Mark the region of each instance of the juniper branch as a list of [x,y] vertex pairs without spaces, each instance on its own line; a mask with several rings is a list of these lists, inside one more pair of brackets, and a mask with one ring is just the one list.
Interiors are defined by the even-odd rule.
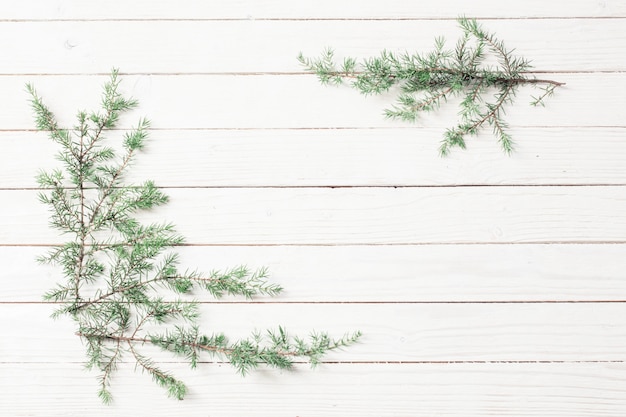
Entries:
[[197,326],[193,326],[188,328],[178,327],[173,331],[162,334],[150,334],[145,337],[113,335],[100,335],[81,333],[79,335],[91,340],[111,340],[117,343],[140,344],[154,344],[167,351],[172,352],[178,355],[193,358],[190,362],[191,367],[196,367],[198,352],[204,352],[220,359],[225,359],[243,375],[262,364],[283,369],[292,368],[295,358],[302,357],[308,358],[312,366],[318,365],[321,357],[328,351],[348,346],[357,341],[361,334],[360,332],[343,336],[339,339],[332,339],[325,333],[311,333],[308,341],[301,338],[289,336],[285,329],[279,326],[277,330],[268,330],[264,336],[257,333],[248,338],[233,343],[229,342],[224,334],[210,335],[201,335]]
[[[397,54],[384,50],[378,57],[368,58],[359,63],[353,58],[346,58],[341,66],[335,62],[333,49],[326,49],[319,58],[307,58],[301,52],[297,59],[307,70],[316,74],[322,84],[338,85],[347,83],[365,95],[386,93],[394,86],[400,89],[397,103],[385,111],[385,117],[414,122],[421,113],[435,110],[450,97],[464,96],[460,103],[461,122],[455,127],[447,130],[439,150],[442,156],[448,155],[453,147],[466,148],[465,137],[476,134],[487,125],[491,125],[503,151],[509,155],[513,149],[513,142],[506,130],[507,125],[503,118],[505,105],[511,104],[519,87],[526,85],[541,88],[543,92],[530,103],[534,106],[544,105],[544,100],[553,94],[555,89],[565,83],[547,79],[536,78],[528,73],[531,68],[530,61],[517,56],[492,34],[486,32],[475,19],[459,18],[458,23],[463,33],[454,50],[446,49],[443,38],[436,38],[433,52],[422,54]],[[484,64],[488,52],[496,57],[499,65],[495,67]],[[495,91],[495,103],[489,103],[483,96],[491,91]]]
[[[172,249],[184,241],[171,224],[142,224],[136,217],[140,212],[168,203],[168,198],[151,180],[139,185],[127,185],[123,177],[148,139],[149,120],[143,119],[122,138],[122,155],[104,143],[106,134],[117,126],[121,114],[136,107],[137,100],[125,98],[119,91],[118,70],[114,70],[105,86],[100,111],[78,113],[78,124],[71,129],[61,128],[52,112],[43,102],[32,85],[27,85],[38,129],[43,130],[61,147],[57,155],[64,169],[38,173],[37,180],[42,189],[38,199],[50,209],[50,226],[72,237],[70,241],[57,246],[38,258],[38,262],[60,266],[65,279],[44,295],[44,299],[59,304],[52,317],[68,316],[75,322],[78,336],[85,341],[88,368],[100,370],[98,395],[104,403],[111,403],[111,379],[123,357],[130,357],[139,368],[151,375],[155,383],[165,388],[169,396],[182,400],[187,391],[186,385],[140,352],[141,345],[150,344],[179,355],[195,367],[202,353],[228,360],[243,374],[260,365],[288,369],[296,358],[303,358],[314,364],[328,351],[351,345],[361,336],[359,332],[334,340],[324,333],[314,333],[307,342],[296,337],[288,337],[280,326],[278,333],[269,330],[265,339],[258,335],[229,343],[225,335],[206,336],[201,334],[197,324],[199,316],[198,302],[180,297],[204,290],[217,299],[226,295],[250,298],[261,295],[278,296],[283,287],[269,281],[266,267],[254,271],[244,266],[206,274],[193,270],[180,271],[178,254]],[[176,293],[174,301],[165,301],[158,293],[163,287]]]

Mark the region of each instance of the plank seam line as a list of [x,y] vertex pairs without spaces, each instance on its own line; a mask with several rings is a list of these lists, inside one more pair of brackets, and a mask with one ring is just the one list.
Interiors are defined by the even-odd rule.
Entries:
[[[459,360],[411,361],[386,361],[382,360],[380,361],[323,361],[322,364],[339,365],[426,365],[433,364],[442,365],[451,364],[449,365],[460,364],[577,364],[621,364],[626,363],[624,360]],[[230,364],[227,362],[215,362],[207,361],[201,363],[209,364],[213,363],[218,364]],[[303,361],[297,361],[296,364],[309,364],[309,362]],[[184,362],[159,362],[162,363],[186,363]]]
[[[216,189],[221,190],[238,189],[275,189],[279,190],[288,189],[398,189],[426,189],[435,188],[439,189],[446,188],[539,188],[543,187],[548,188],[578,188],[601,187],[614,187],[618,188],[625,187],[626,183],[596,183],[548,184],[513,183],[509,184],[505,183],[501,184],[436,184],[414,185],[400,185],[396,184],[380,185],[363,184],[353,185],[247,185],[179,185],[159,186],[158,189],[174,190],[179,189],[191,190]],[[50,188],[34,187],[0,187],[0,191],[48,191],[53,190]],[[86,186],[85,190],[93,190],[96,188]],[[70,186],[63,189],[70,190]]]
[[[188,127],[171,127],[155,128],[145,129],[149,132],[175,132],[179,131],[192,132],[215,131],[335,131],[352,130],[356,131],[373,130],[441,130],[446,126],[434,127],[408,126],[361,126],[363,127],[350,126],[322,127],[318,126],[316,127],[204,127],[200,128]],[[625,129],[626,125],[523,125],[510,126],[510,129],[582,129],[586,130],[593,129]],[[0,133],[43,133],[44,131],[32,128],[0,128]],[[109,131],[115,131],[124,132],[132,127],[122,128],[109,129]]]
[[[218,76],[311,76],[311,73],[302,71],[287,71],[283,72],[269,71],[255,71],[247,72],[243,71],[223,72],[149,72],[136,71],[138,72],[120,72],[120,76]],[[26,76],[39,77],[65,77],[70,76],[93,77],[103,77],[111,74],[98,72],[94,73],[46,73],[34,72],[32,73],[0,73],[0,77],[22,77]],[[547,70],[526,72],[523,74],[543,74],[548,75],[552,74],[565,75],[596,74],[625,74],[626,70],[608,70]]]
[[[375,360],[377,361],[320,361],[319,364],[332,365],[434,365],[451,365],[474,364],[509,364],[513,365],[518,364],[624,364],[626,361],[622,360],[454,360],[412,361],[393,361]],[[26,365],[45,364],[53,365],[70,364],[84,364],[84,362],[72,361],[48,362],[35,361],[31,362],[23,361],[0,361],[0,365],[7,365],[22,364]],[[208,365],[212,364],[221,365],[230,365],[230,362],[218,361],[198,361],[198,363]],[[159,364],[187,364],[186,362],[168,361],[158,361]],[[299,365],[310,365],[310,363],[305,361],[294,361],[293,363]],[[133,363],[121,361],[127,365]]]
[[[204,18],[165,18],[161,17],[145,18],[56,18],[48,19],[26,18],[0,19],[0,23],[28,23],[65,22],[252,22],[259,21],[282,22],[349,21],[371,21],[376,22],[381,21],[385,22],[404,21],[456,21],[458,17],[345,17],[315,17],[311,18],[277,17],[261,17],[248,16],[244,17]],[[626,16],[614,15],[616,16],[549,16],[495,17],[467,16],[482,21],[516,21],[539,20],[619,20],[626,19]]]
[[[567,241],[558,240],[556,241],[528,241],[514,242],[510,241],[496,242],[396,242],[387,243],[375,242],[362,243],[358,242],[332,243],[307,243],[303,242],[299,243],[192,243],[172,245],[178,247],[355,247],[368,246],[375,247],[390,246],[388,247],[403,246],[483,246],[506,245],[619,245],[626,244],[626,240],[607,240]],[[45,248],[59,246],[65,244],[62,242],[57,243],[0,243],[0,247],[41,247]]]
[[[373,305],[413,305],[470,304],[495,304],[499,305],[506,304],[622,304],[626,303],[626,298],[619,300],[461,300],[457,301],[453,300],[449,301],[444,300],[434,301],[383,301],[379,300],[373,301],[271,301],[202,301],[196,300],[192,302],[204,305],[239,305],[243,304],[248,305],[290,305],[294,304],[301,305]],[[65,304],[62,302],[32,301],[0,301],[0,305],[60,305]],[[181,301],[185,303],[188,301]]]

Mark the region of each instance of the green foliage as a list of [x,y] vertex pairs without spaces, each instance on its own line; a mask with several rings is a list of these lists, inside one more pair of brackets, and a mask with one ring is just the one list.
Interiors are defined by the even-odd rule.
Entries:
[[[359,64],[354,58],[346,58],[341,65],[335,63],[333,50],[326,49],[319,58],[311,59],[299,54],[298,59],[307,70],[315,73],[323,84],[339,85],[347,81],[364,95],[385,93],[395,86],[400,90],[396,104],[384,112],[386,117],[412,122],[416,121],[421,113],[436,110],[451,97],[463,96],[460,102],[460,122],[446,131],[439,150],[442,156],[448,155],[452,147],[466,148],[465,137],[478,134],[482,128],[490,126],[503,151],[508,154],[513,150],[513,140],[507,132],[508,125],[503,119],[506,105],[512,104],[518,88],[523,85],[533,85],[542,89],[542,94],[533,98],[532,105],[544,105],[544,99],[552,95],[555,89],[564,83],[531,77],[527,73],[531,66],[528,60],[515,56],[493,35],[487,32],[473,19],[459,18],[458,23],[463,32],[454,49],[446,49],[444,38],[436,38],[434,50],[426,54],[406,53],[400,55],[384,50],[379,56],[365,59]],[[496,58],[498,66],[488,65],[484,62],[490,54]],[[492,100],[484,98],[488,94],[492,94]]]
[[58,304],[54,316],[70,316],[76,324],[76,333],[86,345],[87,368],[100,370],[100,398],[107,404],[113,399],[110,390],[111,378],[123,358],[128,358],[147,374],[173,398],[182,399],[188,391],[184,383],[140,352],[146,343],[176,354],[196,368],[201,353],[230,362],[242,375],[262,364],[283,369],[289,369],[296,358],[307,358],[314,366],[326,352],[357,342],[360,332],[333,341],[328,335],[315,333],[307,340],[289,336],[283,328],[231,343],[224,334],[208,335],[201,333],[197,323],[199,315],[197,302],[180,298],[168,302],[159,295],[159,290],[168,289],[182,297],[202,289],[217,298],[228,295],[250,298],[259,295],[276,296],[282,292],[281,286],[269,282],[266,268],[253,271],[244,266],[205,274],[195,271],[180,271],[178,254],[172,250],[184,240],[169,223],[142,224],[134,217],[139,213],[168,203],[168,198],[151,180],[139,185],[125,185],[123,178],[147,140],[149,123],[145,118],[122,137],[122,155],[105,144],[105,134],[116,127],[121,114],[138,106],[136,101],[123,97],[119,90],[118,71],[114,70],[104,88],[101,111],[77,113],[78,124],[73,129],[62,129],[31,85],[27,86],[38,129],[45,131],[61,147],[57,155],[64,169],[38,173],[37,180],[43,190],[38,199],[50,209],[50,226],[72,237],[66,243],[55,247],[39,258],[39,262],[60,266],[65,279],[44,295],[44,300]]

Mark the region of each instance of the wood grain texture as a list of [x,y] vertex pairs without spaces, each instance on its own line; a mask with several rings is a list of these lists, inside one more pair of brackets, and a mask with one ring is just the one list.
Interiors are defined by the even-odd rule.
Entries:
[[607,0],[591,2],[583,0],[545,3],[539,0],[529,0],[523,3],[505,3],[494,0],[485,0],[470,4],[462,0],[445,0],[430,4],[407,2],[403,0],[392,0],[384,2],[367,2],[320,0],[315,3],[291,2],[287,0],[233,1],[222,1],[215,3],[198,2],[193,0],[178,0],[175,7],[168,1],[136,0],[130,5],[122,0],[113,0],[104,4],[88,3],[78,0],[29,0],[3,3],[0,10],[4,19],[112,19],[116,20],[133,19],[289,19],[387,19],[392,20],[407,19],[454,18],[464,14],[472,16],[497,18],[562,17],[613,17],[626,15],[626,6],[619,0]]
[[181,367],[176,373],[188,381],[191,392],[187,400],[180,402],[169,401],[158,388],[150,384],[149,377],[133,372],[131,367],[123,367],[115,382],[115,404],[110,407],[102,407],[95,395],[96,378],[71,364],[11,364],[1,363],[0,373],[12,378],[0,378],[0,401],[9,415],[24,414],[39,417],[81,417],[85,415],[106,416],[117,413],[143,415],[147,412],[165,415],[177,414],[218,417],[250,415],[273,417],[356,416],[381,417],[446,415],[477,417],[488,416],[543,417],[547,416],[622,417],[626,404],[626,366],[622,364],[422,364],[324,365],[312,371],[305,365],[297,366],[295,373],[260,372],[243,379],[226,366],[215,365],[199,368],[196,372]]
[[[626,352],[626,325],[623,320],[626,310],[625,303],[590,303],[480,304],[476,303],[458,304],[443,303],[431,304],[372,303],[366,304],[345,303],[337,304],[227,304],[202,304],[200,324],[207,334],[224,333],[233,340],[249,337],[255,330],[276,329],[280,324],[292,334],[306,338],[311,331],[327,331],[336,338],[358,330],[364,332],[360,343],[344,350],[329,353],[323,360],[333,362],[398,362],[553,361],[622,361]],[[43,304],[0,305],[0,315],[4,323],[12,323],[2,332],[5,340],[0,347],[0,357],[9,362],[84,362],[84,344],[74,335],[75,323],[65,318],[54,321],[49,318],[54,306]],[[150,345],[136,348],[145,354],[152,352],[159,361],[185,362],[168,353],[163,354]]]
[[[151,132],[145,151],[138,157],[127,177],[128,182],[137,183],[149,178],[164,187],[241,187],[364,186],[577,185],[626,185],[626,128],[524,128],[510,129],[518,151],[510,156],[503,154],[489,133],[469,141],[467,151],[453,153],[447,158],[436,158],[441,129],[408,127],[404,128],[325,130],[272,129],[268,130],[156,130]],[[0,132],[0,189],[36,188],[35,174],[40,170],[61,167],[50,156],[59,150],[42,132]],[[115,144],[120,135],[112,134],[110,143]]]
[[[300,51],[309,56],[318,56],[327,46],[335,49],[339,63],[346,56],[367,57],[377,55],[384,49],[401,53],[406,51],[424,53],[433,49],[435,36],[442,36],[448,40],[448,48],[453,49],[462,32],[454,21],[327,21],[173,21],[156,22],[94,21],[62,22],[0,22],[0,38],[24,40],[7,46],[8,51],[14,59],[0,63],[0,74],[31,73],[101,73],[109,70],[101,67],[103,62],[118,66],[126,73],[211,73],[302,72],[303,68],[295,58]],[[621,29],[626,19],[608,20],[570,19],[495,21],[483,21],[484,28],[495,34],[519,55],[530,59],[534,68],[539,71],[623,71],[626,67],[626,57],[621,53],[626,47],[626,36]],[[573,55],[567,47],[572,44],[578,45],[578,53]],[[31,59],[34,53],[39,60]]]
[[[227,244],[314,244],[318,245],[465,243],[602,242],[622,242],[626,233],[626,219],[614,215],[626,209],[626,187],[510,187],[410,188],[227,188],[173,189],[168,191],[172,201],[166,206],[146,213],[140,217],[146,222],[174,222],[188,244],[214,245]],[[67,240],[56,231],[47,227],[47,208],[37,202],[37,191],[10,190],[0,192],[4,204],[0,206],[0,244],[59,244]]]
[[[515,302],[626,301],[626,281],[623,277],[626,266],[626,244],[567,244],[509,245],[492,244],[486,245],[316,246],[213,246],[177,248],[183,267],[202,271],[221,270],[244,264],[253,269],[267,265],[272,280],[286,289],[278,298],[257,298],[256,302],[299,303],[331,302],[414,302]],[[46,247],[5,247],[0,247],[6,279],[0,297],[0,302],[40,302],[42,295],[61,279],[60,272],[56,267],[34,265],[34,259],[48,251]],[[203,302],[216,301],[201,292],[196,297]],[[224,302],[246,302],[226,297]]]
[[[248,76],[226,75],[150,75],[124,77],[122,91],[137,98],[141,103],[141,111],[124,117],[120,122],[120,127],[132,127],[140,116],[148,115],[156,129],[241,129],[290,128],[294,129],[317,128],[428,127],[440,129],[440,133],[431,138],[430,147],[436,148],[446,128],[455,126],[458,118],[457,100],[451,98],[439,111],[424,115],[416,125],[385,119],[381,112],[393,103],[394,95],[364,97],[349,87],[337,88],[320,86],[315,76],[308,75],[252,75]],[[508,109],[506,118],[511,127],[623,127],[626,119],[626,97],[622,92],[626,90],[626,73],[605,74],[558,74],[557,79],[568,84],[549,100],[547,108],[536,108],[527,104],[531,96],[539,91],[529,87],[520,89],[515,105]],[[59,97],[49,106],[57,115],[61,125],[73,126],[75,113],[80,109],[99,108],[101,84],[106,80],[106,76],[0,76],[0,89],[7,99],[0,102],[0,126],[5,130],[33,129],[32,117],[24,87],[27,82],[33,83],[44,98]],[[433,158],[439,157],[433,151]]]

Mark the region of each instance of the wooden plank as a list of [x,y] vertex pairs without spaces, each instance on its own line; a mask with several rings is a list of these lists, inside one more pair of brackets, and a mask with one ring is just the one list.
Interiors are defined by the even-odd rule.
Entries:
[[[468,151],[452,153],[448,158],[437,158],[437,147],[441,133],[439,129],[399,128],[385,129],[309,130],[157,130],[151,132],[147,148],[137,159],[127,178],[129,182],[140,182],[148,178],[165,187],[192,186],[196,187],[317,186],[423,186],[466,185],[555,185],[624,184],[626,176],[626,144],[624,128],[519,128],[510,130],[516,141],[516,152],[509,157],[502,153],[494,139],[488,135],[470,139]],[[35,175],[39,170],[61,167],[51,156],[59,150],[43,133],[21,132],[0,132],[0,141],[3,151],[0,155],[0,189],[36,187]],[[111,144],[119,146],[119,135],[112,134]]]
[[[271,280],[285,287],[284,293],[275,298],[259,297],[256,302],[431,302],[617,301],[626,300],[626,283],[623,272],[626,268],[626,245],[579,244],[575,245],[428,245],[406,246],[266,246],[188,247],[178,248],[182,267],[207,271],[244,264],[253,269],[268,266]],[[5,277],[0,302],[38,302],[46,291],[62,280],[60,268],[37,265],[34,258],[46,252],[46,247],[0,247],[0,262],[3,266]],[[198,301],[217,301],[203,293],[196,293]],[[227,297],[222,301],[237,302],[243,300]]]
[[[626,324],[623,319],[626,309],[626,303],[460,304],[409,304],[387,303],[357,304],[210,304],[202,305],[200,327],[209,334],[223,332],[232,340],[248,337],[256,330],[275,329],[281,324],[291,334],[306,337],[312,331],[326,331],[337,337],[356,330],[364,332],[361,342],[342,351],[329,353],[324,360],[346,362],[398,362],[549,361],[622,361],[626,352]],[[67,317],[54,321],[49,317],[53,306],[42,304],[0,304],[0,316],[8,325],[3,331],[3,342],[0,346],[0,356],[4,362],[84,362],[84,344],[75,334],[75,325]],[[149,345],[140,348],[145,353],[153,352],[160,361],[179,361],[175,357]]]
[[114,405],[103,406],[97,397],[97,380],[92,374],[67,364],[0,364],[0,403],[7,415],[23,415],[47,417],[70,417],[124,415],[141,415],[147,411],[164,415],[174,415],[223,417],[249,415],[274,417],[313,416],[367,416],[375,417],[440,415],[466,417],[480,417],[488,415],[507,416],[622,417],[626,408],[625,369],[624,364],[428,364],[324,365],[312,371],[305,365],[296,366],[295,372],[256,372],[244,378],[234,374],[230,368],[216,365],[202,366],[194,371],[182,368],[175,371],[187,384],[190,391],[186,400],[179,402],[166,398],[162,390],[154,385],[147,376],[123,366],[113,382]]
[[[452,49],[462,33],[454,21],[431,20],[427,21],[313,21],[173,21],[139,22],[111,21],[43,22],[0,22],[0,38],[20,40],[1,45],[0,52],[13,58],[0,63],[0,74],[31,73],[100,73],[115,65],[130,73],[146,73],[301,72],[302,68],[296,58],[299,51],[314,57],[330,46],[335,49],[340,63],[343,56],[367,57],[377,55],[383,50],[424,53],[432,50],[435,36],[444,36]],[[484,27],[494,33],[519,55],[531,59],[534,67],[541,71],[618,71],[626,69],[626,57],[621,53],[626,47],[626,35],[623,30],[624,20],[578,19],[520,20],[483,21]],[[573,55],[567,46],[577,44],[577,53]]]
[[[147,213],[140,218],[146,222],[173,221],[190,244],[225,244],[317,244],[321,245],[352,244],[479,243],[599,242],[612,241],[622,242],[626,233],[626,219],[619,215],[626,210],[626,187],[482,187],[432,188],[310,188],[168,189],[172,201],[166,206]],[[47,226],[48,210],[36,200],[36,191],[12,191],[0,191],[0,244],[56,244],[68,240]]]
[[[348,87],[336,88],[321,86],[313,75],[274,76],[270,75],[237,76],[233,75],[144,75],[125,77],[122,90],[140,100],[141,107],[134,117],[125,117],[119,126],[133,126],[140,115],[149,115],[155,129],[199,129],[210,128],[233,129],[256,128],[317,128],[428,127],[441,129],[429,146],[435,148],[446,128],[454,126],[458,119],[456,101],[452,99],[435,113],[427,114],[416,124],[387,120],[382,115],[383,109],[390,106],[394,99],[393,95],[364,97]],[[623,126],[626,119],[626,96],[618,93],[626,90],[626,73],[610,74],[559,74],[554,77],[568,85],[558,91],[545,108],[536,108],[528,105],[531,95],[538,92],[530,87],[520,90],[516,104],[507,110],[507,120],[512,127]],[[73,126],[77,109],[90,109],[99,106],[101,85],[107,78],[103,76],[0,76],[0,89],[7,98],[0,103],[0,125],[5,130],[33,129],[33,120],[23,85],[32,81],[64,125]]]
[[383,3],[375,2],[345,2],[322,0],[312,3],[300,2],[294,3],[286,0],[236,1],[221,2],[217,5],[191,0],[178,0],[174,8],[169,1],[134,0],[131,5],[121,0],[111,0],[105,4],[88,3],[78,0],[27,0],[17,2],[3,3],[0,12],[4,19],[167,19],[318,19],[322,18],[351,19],[385,18],[390,19],[404,19],[455,18],[460,15],[488,17],[530,18],[535,17],[605,17],[626,15],[626,8],[623,2],[616,0],[606,0],[601,2],[575,1],[561,1],[546,3],[539,0],[531,0],[511,4],[490,0],[470,3],[460,0],[445,0],[429,4],[417,3],[400,0],[390,0]]

